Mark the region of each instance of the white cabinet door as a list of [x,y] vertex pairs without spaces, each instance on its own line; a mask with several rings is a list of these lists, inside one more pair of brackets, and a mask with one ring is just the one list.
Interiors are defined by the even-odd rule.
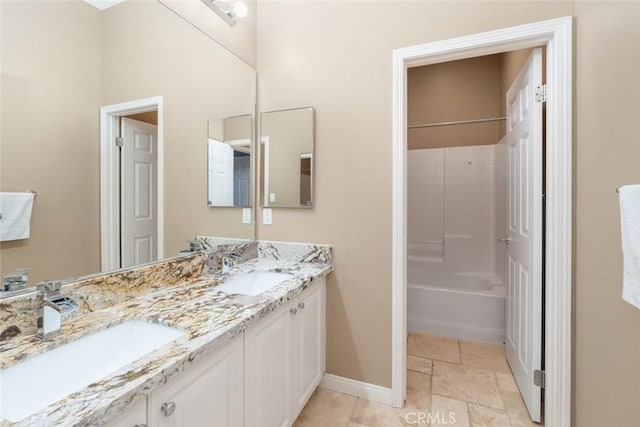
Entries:
[[275,427],[290,426],[298,415],[321,380],[325,370],[325,278],[320,278],[314,285],[291,302],[280,308],[256,325],[245,332],[245,426]]
[[104,425],[106,427],[140,427],[147,426],[147,398],[145,397],[141,398],[124,412],[114,419]]
[[292,335],[291,330],[293,314],[289,311],[293,309],[292,303],[288,303],[248,330],[244,332],[245,354],[245,426],[276,427],[289,426],[293,423],[291,408],[292,387],[291,376]]
[[294,362],[293,366],[294,394],[293,406],[294,418],[298,415],[320,382],[325,371],[325,278],[320,278],[316,284],[309,290],[305,292],[295,301],[297,311],[294,324]]
[[241,337],[215,353],[211,358],[188,370],[164,386],[152,395],[152,400],[150,417],[152,426],[167,427],[236,427],[244,425],[243,412],[243,341]]

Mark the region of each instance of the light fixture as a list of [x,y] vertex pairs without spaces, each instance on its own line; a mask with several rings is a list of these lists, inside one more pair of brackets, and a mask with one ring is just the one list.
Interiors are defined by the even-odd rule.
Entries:
[[237,21],[237,18],[243,18],[247,16],[248,10],[247,6],[243,1],[209,0],[201,0],[206,5],[231,26],[235,25]]

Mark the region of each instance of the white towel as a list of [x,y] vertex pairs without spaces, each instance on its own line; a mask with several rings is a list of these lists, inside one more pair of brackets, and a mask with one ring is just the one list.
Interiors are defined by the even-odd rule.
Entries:
[[623,276],[623,289],[622,298],[626,301],[640,309],[640,185],[627,185],[619,188],[619,195],[621,218],[621,229],[623,260],[624,271]]
[[30,234],[30,222],[34,197],[34,194],[25,192],[17,193],[8,193],[4,192],[0,194],[0,241],[9,241],[29,238]]

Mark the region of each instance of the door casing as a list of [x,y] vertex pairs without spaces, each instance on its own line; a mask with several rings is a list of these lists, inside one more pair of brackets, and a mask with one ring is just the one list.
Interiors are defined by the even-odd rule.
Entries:
[[101,237],[101,272],[110,271],[119,268],[120,250],[119,185],[118,154],[115,143],[116,138],[119,134],[119,117],[127,115],[157,110],[157,151],[158,155],[157,180],[157,257],[161,260],[164,256],[164,153],[163,96],[156,96],[132,101],[104,106],[100,110],[100,193]]
[[393,52],[393,115],[392,256],[392,376],[391,403],[396,407],[403,407],[406,394],[406,323],[407,167],[407,110],[406,91],[408,67],[426,65],[547,45],[546,82],[549,94],[546,103],[546,182],[545,279],[546,287],[545,302],[545,405],[544,422],[548,427],[571,426],[571,380],[572,206],[572,16],[555,19],[425,44],[397,49]]

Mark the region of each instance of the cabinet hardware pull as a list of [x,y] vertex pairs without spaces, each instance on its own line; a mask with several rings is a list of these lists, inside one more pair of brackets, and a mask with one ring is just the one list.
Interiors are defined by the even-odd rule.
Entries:
[[163,415],[167,417],[172,415],[174,412],[176,408],[176,406],[175,402],[166,402],[162,404],[161,408],[160,408]]
[[132,427],[147,427],[147,424],[137,424]]
[[298,304],[298,308],[303,309],[305,308],[305,303],[303,302],[299,302]]
[[290,311],[290,312],[292,315],[296,315],[297,313],[297,308],[293,307],[295,308],[291,308]]

